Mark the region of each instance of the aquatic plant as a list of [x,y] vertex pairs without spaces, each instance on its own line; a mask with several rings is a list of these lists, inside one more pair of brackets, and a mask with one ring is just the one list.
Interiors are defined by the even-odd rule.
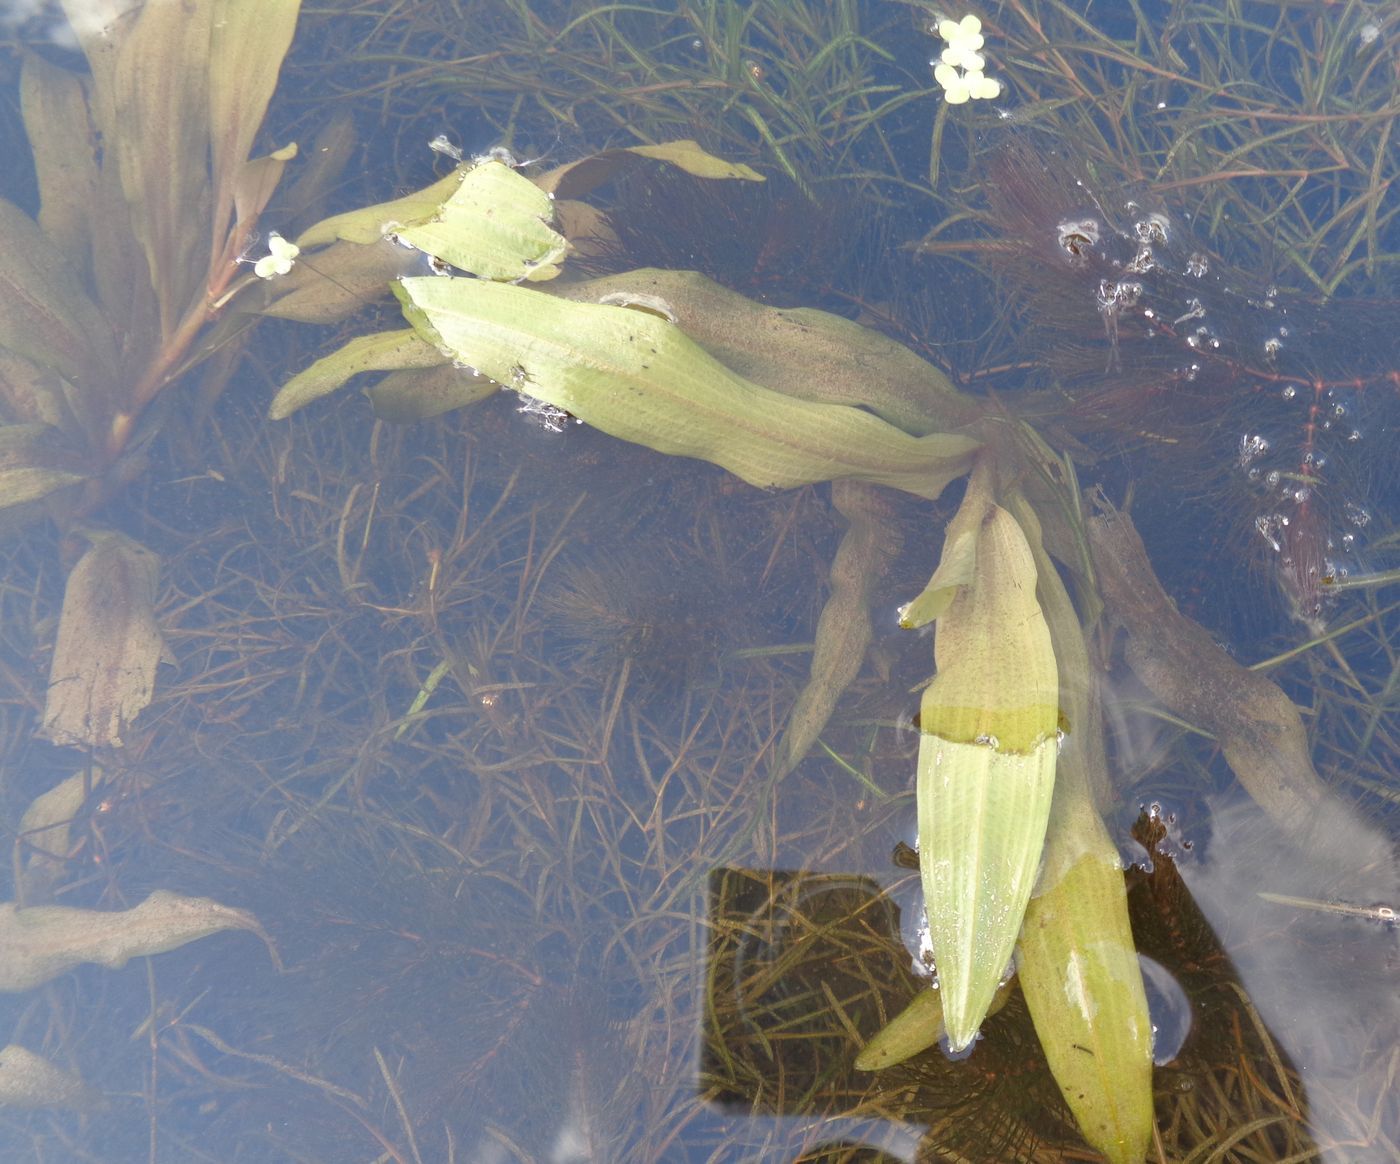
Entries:
[[[298,18],[298,0],[201,0],[193,5],[65,5],[91,73],[82,77],[31,53],[23,61],[21,96],[38,188],[37,217],[0,201],[0,228],[7,242],[0,260],[0,359],[4,359],[1,500],[11,524],[49,517],[68,540],[69,574],[44,720],[46,734],[59,744],[120,747],[126,727],[150,699],[161,646],[153,615],[158,559],[146,549],[102,523],[102,507],[141,471],[142,455],[161,424],[153,405],[210,355],[234,343],[248,321],[225,312],[231,297],[253,280],[239,265],[256,243],[258,221],[296,149],[292,144],[257,159],[250,156]],[[258,260],[257,274],[269,275],[291,261],[274,243],[273,258]]]

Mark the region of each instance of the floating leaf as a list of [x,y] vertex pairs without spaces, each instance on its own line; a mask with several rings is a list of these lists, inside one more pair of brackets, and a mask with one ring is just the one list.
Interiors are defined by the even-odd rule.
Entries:
[[336,390],[354,376],[367,371],[391,371],[412,368],[429,368],[449,363],[448,358],[411,328],[400,331],[370,334],[352,339],[335,352],[317,361],[297,375],[280,389],[269,408],[270,419],[283,419],[310,403]]
[[1126,885],[1118,853],[1094,802],[1093,788],[1108,786],[1097,676],[1091,668],[1079,620],[1058,572],[1042,546],[1038,517],[1023,497],[1010,502],[1035,556],[1039,579],[1037,593],[1051,633],[1058,670],[1061,707],[1068,726],[1059,758],[1044,864],[1036,891],[1027,906],[1018,949],[1018,976],[1042,1046],[1058,1084],[1087,1141],[1114,1164],[1142,1164],[1152,1129],[1152,1028],[1128,912]]
[[428,221],[396,230],[397,238],[424,252],[483,279],[538,281],[552,279],[558,274],[567,249],[566,239],[552,228],[553,204],[543,191],[502,163],[490,160],[466,171],[459,186]]
[[936,676],[921,698],[917,787],[921,873],[950,1046],[959,1051],[973,1040],[1009,963],[1041,857],[1055,777],[1058,711],[1056,665],[1048,629],[1036,598],[1036,566],[1017,519],[994,502],[984,461],[972,477],[955,525],[978,528],[972,583],[962,587],[938,619],[935,640]]
[[439,211],[442,205],[458,188],[469,171],[467,167],[460,167],[434,184],[398,199],[347,212],[324,219],[303,232],[295,241],[304,250],[331,243],[338,240],[366,245],[374,243],[405,227],[430,221]]
[[160,560],[151,551],[119,533],[99,532],[87,534],[92,543],[68,576],[50,678],[42,732],[59,745],[121,747],[124,729],[150,701],[163,642],[153,612]]
[[615,295],[652,296],[668,303],[681,330],[736,374],[785,395],[818,403],[860,405],[912,435],[959,431],[981,418],[983,407],[957,390],[943,372],[886,336],[832,313],[806,308],[774,308],[759,304],[695,272],[646,268],[575,283],[549,285],[548,293],[582,302],[601,302]]
[[0,904],[0,991],[17,992],[31,989],[81,964],[89,962],[120,970],[133,957],[150,956],[174,950],[192,941],[233,928],[264,934],[254,915],[205,898],[186,897],[158,889],[138,906],[124,911],[100,911],[48,905],[20,909],[14,902]]
[[949,482],[967,471],[977,442],[965,436],[937,434],[916,438],[857,408],[799,401],[745,380],[714,359],[674,325],[650,313],[619,306],[572,303],[531,289],[481,280],[412,278],[395,285],[408,317],[433,343],[503,384],[566,411],[612,435],[666,453],[708,460],[761,487],[785,487],[845,477],[900,488],[924,497],[936,497]]
[[84,1110],[100,1105],[100,1097],[74,1073],[65,1070],[18,1044],[10,1044],[0,1049],[0,1107],[24,1109],[53,1108]]

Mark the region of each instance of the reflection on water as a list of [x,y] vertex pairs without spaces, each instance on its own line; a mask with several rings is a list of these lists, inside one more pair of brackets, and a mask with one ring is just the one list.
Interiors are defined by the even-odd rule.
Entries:
[[[920,907],[916,880],[891,855],[907,834],[916,735],[907,726],[929,666],[927,641],[897,631],[892,612],[926,580],[949,508],[892,501],[908,550],[878,583],[876,642],[817,752],[774,789],[771,756],[800,685],[840,523],[821,490],[761,494],[712,469],[643,452],[573,425],[547,432],[499,398],[412,428],[375,424],[355,397],[273,429],[251,404],[283,372],[248,368],[203,431],[172,427],[121,522],[163,556],[161,614],[170,654],[152,705],[72,824],[62,902],[115,909],[169,887],[252,909],[279,945],[285,973],[246,935],[220,935],[117,973],[87,967],[6,1006],[11,1037],[81,1075],[89,1090],[74,1110],[9,1111],[0,1138],[6,1158],[60,1160],[753,1161],[1085,1159],[1083,1142],[1044,1063],[1025,1005],[1016,993],[957,1062],[934,1050],[877,1075],[854,1070],[855,1052],[924,985],[901,936]],[[1130,903],[1157,1026],[1157,1159],[1197,1159],[1226,1143],[1243,1159],[1400,1159],[1393,1080],[1400,1029],[1395,997],[1400,879],[1394,864],[1394,613],[1365,595],[1337,607],[1357,627],[1280,670],[1290,696],[1305,708],[1327,794],[1302,828],[1286,834],[1237,790],[1211,744],[1175,730],[1130,687],[1118,696],[1120,801],[1109,824],[1132,853]],[[0,615],[7,820],[85,761],[34,741],[64,548],[43,528],[7,546]],[[963,359],[1025,375],[1021,319],[985,327],[986,292],[919,300],[935,320],[898,321],[900,287],[836,287],[842,263],[820,255],[808,271],[824,298]],[[794,178],[772,212],[764,264],[741,259],[763,294],[801,281],[792,259],[853,212],[845,203],[793,229],[782,225],[802,187]],[[1128,404],[1152,360],[1137,365],[1121,292],[1092,314],[1091,375],[1100,386],[1109,338]],[[711,66],[744,39],[710,26],[659,42],[668,77]],[[790,92],[745,56],[726,62],[747,110],[779,122]],[[1044,63],[1028,25],[1004,13],[999,52]],[[896,161],[885,191],[931,180],[923,155]],[[915,136],[903,122],[888,141],[926,143],[935,98],[926,96]],[[1207,498],[1233,497],[1208,465],[1189,484]],[[680,231],[655,249],[676,264],[697,245]],[[1159,745],[1142,757],[1123,742],[1149,720]],[[1365,439],[1388,456],[1390,403]],[[912,238],[928,225],[891,213],[890,233]],[[574,113],[600,136],[606,119],[581,100]],[[854,149],[844,117],[824,137]],[[752,34],[775,60],[786,41]],[[1156,464],[1143,475],[1173,505]]]

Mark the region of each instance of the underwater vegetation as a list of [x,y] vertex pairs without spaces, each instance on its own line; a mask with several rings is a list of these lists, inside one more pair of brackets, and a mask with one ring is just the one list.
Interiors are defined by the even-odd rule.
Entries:
[[[79,34],[85,60],[22,56],[37,202],[5,206],[9,259],[3,483],[12,501],[0,619],[5,804],[15,843],[6,958],[12,1029],[0,1057],[6,1150],[61,1158],[189,1159],[1386,1160],[1395,1154],[1393,955],[1396,612],[1389,606],[1397,381],[1393,118],[1400,31],[1388,6],[1354,3],[1090,11],[1022,0],[949,12],[924,3],[705,3],[657,7],[455,1],[239,7],[195,3],[192,18],[151,0]],[[51,119],[81,142],[76,178],[45,128]],[[1209,549],[1167,542],[1172,514],[1192,525]],[[325,175],[356,149],[353,178],[328,198]],[[1223,595],[1263,613],[1236,632]],[[285,169],[302,193],[271,201]]]

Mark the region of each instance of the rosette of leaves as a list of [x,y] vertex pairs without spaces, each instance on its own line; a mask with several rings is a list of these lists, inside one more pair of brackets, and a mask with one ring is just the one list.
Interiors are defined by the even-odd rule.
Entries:
[[232,292],[257,280],[241,275],[238,260],[256,237],[257,222],[296,147],[249,158],[298,19],[299,0],[192,0],[179,4],[64,1],[89,70],[67,71],[31,53],[23,63],[20,98],[38,189],[37,215],[0,200],[0,486],[0,503],[12,527],[45,516],[76,535],[44,716],[44,732],[58,744],[121,746],[123,729],[148,701],[161,646],[152,610],[159,562],[148,550],[100,524],[100,509],[138,470],[138,453],[154,430],[151,404],[243,324],[221,319]]

